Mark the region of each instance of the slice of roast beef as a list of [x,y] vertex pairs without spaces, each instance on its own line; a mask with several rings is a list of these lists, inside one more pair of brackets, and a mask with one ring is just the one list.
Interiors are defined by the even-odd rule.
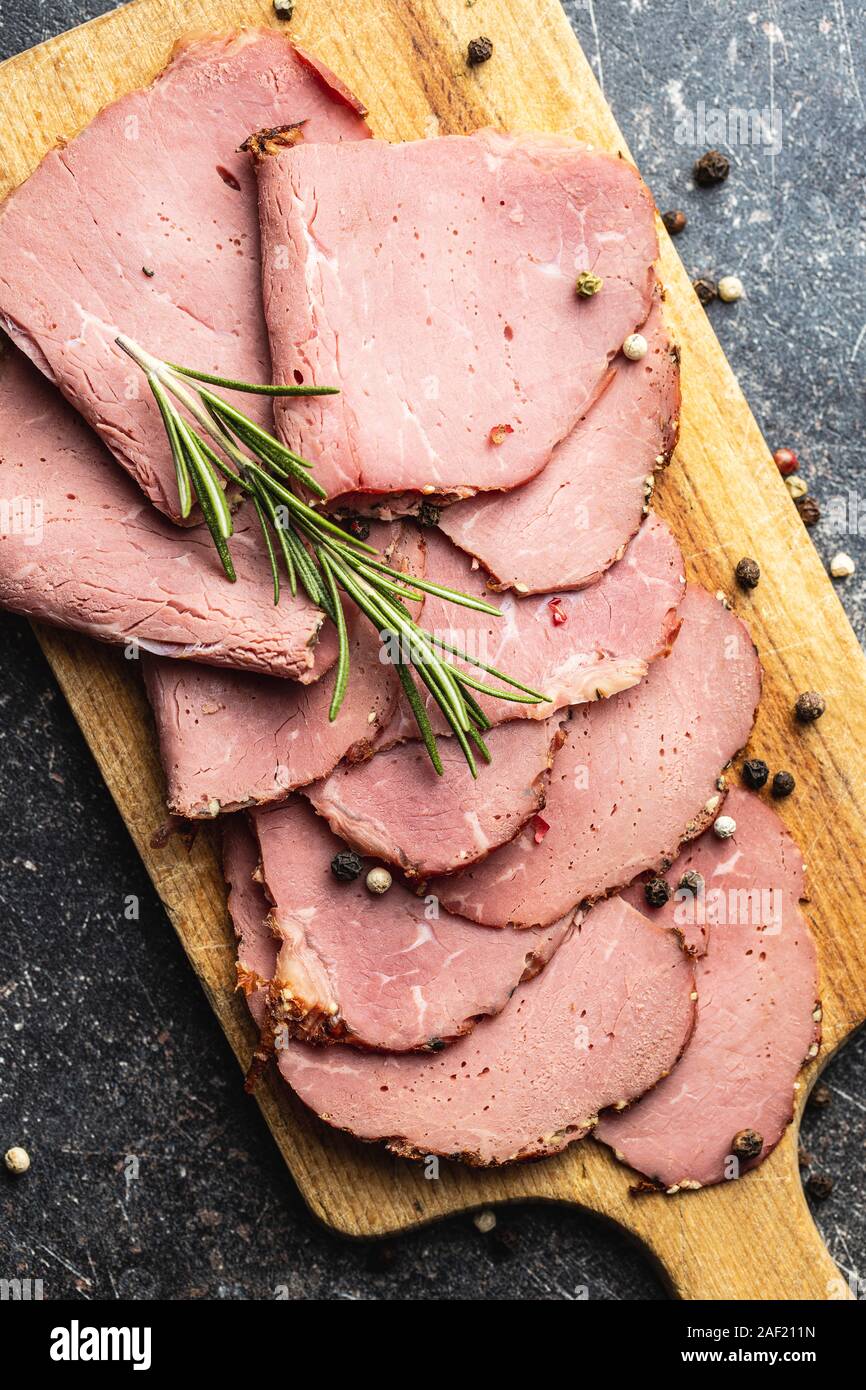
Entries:
[[[183,44],[155,84],[108,105],[78,137],[50,152],[35,172],[0,208],[0,323],[91,424],[157,507],[178,520],[176,477],[158,411],[140,372],[114,343],[121,332],[163,358],[205,371],[252,382],[270,380],[270,362],[260,294],[260,262],[254,178],[239,145],[254,129],[303,122],[303,139],[314,141],[356,140],[369,134],[358,106],[331,74],[270,29],[249,29]],[[246,396],[244,408],[266,425],[272,418],[268,399]]]
[[[623,339],[646,319],[651,303],[657,247],[652,198],[631,164],[563,137],[506,135],[485,131],[398,144],[303,145],[261,159],[258,166],[265,308],[276,379],[326,382],[341,387],[340,396],[277,403],[277,422],[283,438],[317,465],[316,475],[332,497],[355,492],[470,495],[480,490],[510,488],[538,474],[600,390]],[[579,298],[574,278],[588,268],[605,280],[594,298]]]
[[279,606],[274,606],[271,574],[255,515],[238,514],[232,548],[239,579],[234,585],[226,579],[206,528],[180,530],[158,514],[135,486],[114,465],[101,443],[57,392],[17,350],[8,347],[0,361],[0,604],[37,620],[82,631],[107,643],[134,643],[143,650],[310,681],[329,669],[337,655],[332,624],[321,630],[325,616],[301,593],[293,600],[286,590]]
[[[145,656],[144,676],[154,715],[168,787],[168,807],[175,814],[189,818],[208,817],[247,806],[282,800],[292,789],[327,776],[350,751],[357,757],[366,756],[395,711],[400,687],[393,668],[381,662],[379,633],[360,611],[347,602],[346,611],[350,650],[350,674],[347,692],[336,721],[328,719],[334,681],[327,676],[309,685],[294,684],[269,677]],[[395,567],[415,573],[423,572],[423,549],[418,529],[373,525],[369,537]]]
[[[669,1191],[703,1186],[739,1176],[768,1156],[792,1119],[797,1075],[804,1061],[816,1055],[820,1039],[816,947],[799,903],[805,893],[802,856],[775,812],[751,793],[733,788],[724,807],[738,827],[732,838],[723,840],[707,832],[675,862],[666,878],[675,890],[685,871],[699,872],[704,885],[697,895],[685,887],[658,913],[647,907],[640,884],[633,889],[635,905],[659,925],[675,927],[693,938],[703,930],[709,937],[696,963],[698,1001],[695,1028],[684,1055],[668,1078],[627,1112],[603,1115],[596,1134],[624,1161]],[[745,1132],[758,1136],[749,1146]]]
[[257,841],[244,816],[236,815],[223,821],[223,871],[229,889],[228,900],[229,911],[238,940],[237,971],[239,986],[243,988],[249,1009],[258,1028],[266,1033],[270,1031],[268,1016],[269,987],[275,973],[278,945],[268,923],[269,903],[259,880],[260,855]]
[[682,841],[696,835],[717,813],[723,797],[716,784],[719,773],[748,740],[760,692],[760,664],[748,631],[734,613],[701,588],[690,586],[681,607],[682,629],[668,658],[655,662],[643,684],[609,701],[574,708],[566,740],[550,776],[544,819],[550,827],[540,842],[530,828],[482,862],[450,877],[432,880],[427,888],[447,909],[488,925],[536,926],[557,919],[577,903],[596,899],[632,880],[639,872],[672,862]]
[[392,748],[363,763],[338,767],[326,780],[306,789],[305,794],[316,812],[327,820],[333,832],[365,855],[374,856],[395,865],[410,879],[449,873],[479,860],[514,837],[526,822],[544,807],[547,774],[565,735],[556,716],[548,722],[525,721],[509,723],[485,735],[492,759],[490,765],[478,759],[478,777],[473,779],[462,751],[454,738],[439,740],[444,774],[437,775],[422,744],[416,740]]
[[376,895],[366,887],[365,876],[373,864],[367,860],[358,879],[342,882],[331,870],[331,861],[344,847],[302,798],[295,795],[279,807],[251,813],[261,849],[262,875],[272,906],[269,920],[280,945],[270,996],[273,1020],[295,1035],[318,1042],[340,1042],[395,1051],[436,1048],[471,1029],[478,1017],[500,1011],[520,981],[537,973],[565,938],[574,914],[532,935],[487,932],[420,899],[396,881],[385,894]]
[[499,1017],[480,1022],[472,1034],[435,1057],[336,1053],[293,1043],[278,1052],[281,1073],[305,1103],[330,1124],[366,1140],[384,1140],[395,1153],[414,1158],[436,1153],[485,1166],[556,1153],[591,1132],[601,1109],[635,1100],[665,1076],[680,1056],[693,1024],[693,968],[674,934],[656,927],[622,900],[614,897],[589,912],[536,981],[522,985]]
[[[521,597],[508,593],[494,599],[501,615],[493,618],[428,595],[424,608],[423,625],[444,641],[550,697],[542,704],[520,704],[479,696],[479,702],[494,724],[517,718],[545,719],[559,708],[609,696],[639,683],[653,660],[669,649],[679,628],[678,609],[684,592],[683,559],[676,541],[666,523],[654,515],[648,517],[621,560],[592,587],[555,596]],[[427,577],[449,587],[490,600],[483,573],[474,561],[436,530],[427,530]],[[382,743],[416,735],[415,722],[405,703]],[[435,730],[448,733],[448,727],[429,695],[426,704]],[[476,671],[490,685],[501,683]]]
[[595,582],[608,566],[618,559],[640,525],[656,472],[668,463],[677,441],[680,402],[678,353],[672,346],[657,302],[642,331],[650,346],[646,358],[636,363],[618,355],[614,379],[573,431],[558,445],[542,473],[508,495],[486,494],[443,509],[439,526],[458,545],[479,559],[499,587],[533,593],[578,588]]

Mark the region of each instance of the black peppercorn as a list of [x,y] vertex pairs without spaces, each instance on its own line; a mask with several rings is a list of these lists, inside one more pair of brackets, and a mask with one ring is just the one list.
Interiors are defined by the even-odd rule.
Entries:
[[759,790],[767,783],[769,776],[769,767],[762,759],[749,759],[743,765],[742,773],[744,782],[752,789]]
[[362,871],[363,866],[361,859],[353,850],[342,850],[335,855],[331,862],[331,870],[335,878],[342,882],[351,882],[358,878]]
[[467,52],[467,63],[472,67],[485,63],[492,57],[493,49],[492,41],[488,37],[482,36],[469,42]]
[[687,218],[685,212],[681,210],[672,210],[665,212],[662,216],[662,221],[669,234],[673,235],[677,235],[683,231],[687,224]]
[[795,504],[805,526],[810,528],[818,523],[821,514],[819,504],[811,494],[807,494],[795,500]]
[[417,518],[420,525],[425,526],[437,526],[441,515],[441,507],[427,501],[423,501],[420,506],[417,514]]
[[714,300],[718,295],[717,285],[714,281],[704,278],[700,278],[693,281],[693,287],[698,298],[701,304],[705,306]]
[[645,898],[650,907],[662,907],[671,897],[671,887],[665,879],[656,877],[645,884]]
[[824,1201],[832,1194],[834,1184],[833,1180],[829,1175],[821,1174],[813,1174],[806,1180],[806,1190],[815,1200]]
[[788,796],[794,791],[796,783],[792,774],[787,771],[780,771],[774,775],[771,789],[773,797],[780,799]]
[[728,177],[730,170],[730,163],[727,157],[718,150],[712,149],[702,155],[695,163],[693,167],[693,175],[695,183],[702,187],[711,187],[724,181]]
[[812,723],[822,716],[826,708],[826,703],[824,699],[817,691],[807,691],[798,696],[795,705],[795,714],[798,721],[802,723]]
[[760,578],[760,568],[756,561],[749,557],[744,557],[738,561],[735,570],[736,580],[741,587],[752,589],[758,586]]
[[439,1037],[434,1037],[429,1039],[426,1045],[427,1049],[432,1052],[436,1052],[444,1050],[445,1046],[445,1042]]
[[283,21],[288,21],[292,19],[294,8],[294,0],[273,0],[273,6],[277,18]]
[[705,881],[702,875],[695,869],[685,871],[678,884],[678,889],[693,894],[696,898],[704,891]]
[[757,1157],[763,1148],[763,1138],[757,1131],[747,1129],[737,1133],[732,1140],[731,1152],[739,1158],[747,1160]]
[[153,278],[156,272],[151,268],[147,266],[142,266],[142,273],[148,278]]

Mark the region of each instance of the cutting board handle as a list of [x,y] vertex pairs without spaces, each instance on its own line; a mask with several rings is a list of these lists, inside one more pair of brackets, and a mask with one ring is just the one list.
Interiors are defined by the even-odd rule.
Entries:
[[805,1198],[797,1164],[796,1136],[790,1131],[769,1162],[736,1182],[671,1197],[662,1194],[626,1195],[620,1211],[608,1213],[640,1240],[660,1267],[663,1276],[674,1296],[689,1300],[846,1300],[854,1297],[845,1278],[832,1259],[815,1224]]

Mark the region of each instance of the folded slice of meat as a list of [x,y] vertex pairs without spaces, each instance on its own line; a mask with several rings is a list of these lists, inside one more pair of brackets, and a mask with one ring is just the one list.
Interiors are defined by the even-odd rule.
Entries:
[[427,885],[447,909],[488,925],[534,926],[557,919],[576,903],[596,899],[632,880],[638,872],[671,863],[683,841],[697,834],[717,813],[723,797],[716,784],[719,773],[748,740],[760,692],[760,664],[748,631],[734,613],[701,588],[690,586],[681,607],[682,629],[669,657],[654,664],[643,684],[610,700],[573,709],[569,730],[550,777],[544,818],[550,827],[541,842],[528,830],[475,866]]
[[[350,650],[350,674],[347,692],[336,721],[328,719],[334,680],[326,677],[304,686],[267,677],[146,656],[143,664],[146,685],[154,715],[167,782],[169,811],[187,818],[208,817],[247,806],[282,800],[292,789],[327,776],[350,751],[365,757],[396,709],[400,687],[393,668],[381,662],[379,632],[360,611],[347,602],[346,611]],[[423,547],[417,529],[373,525],[369,540],[389,556],[391,565],[418,574],[423,572]]]
[[[476,133],[390,145],[380,141],[332,146],[306,144],[262,159],[258,166],[265,308],[276,380],[326,381],[341,388],[340,396],[278,403],[277,422],[284,439],[318,465],[316,475],[333,498],[351,492],[419,492],[461,496],[514,486],[537,474],[601,389],[612,358],[650,310],[657,246],[652,198],[631,164],[563,137],[506,135],[484,129]],[[575,277],[589,268],[605,281],[593,299],[575,294]]]
[[556,1153],[593,1130],[600,1109],[633,1101],[665,1076],[682,1052],[693,1024],[693,971],[674,934],[654,926],[621,899],[614,897],[590,911],[536,981],[522,985],[499,1017],[479,1023],[472,1035],[432,1058],[344,1054],[291,1043],[277,1055],[281,1073],[305,1103],[330,1124],[366,1140],[383,1139],[394,1152],[411,1158],[439,1154],[483,1166]]
[[360,764],[339,766],[326,780],[307,788],[304,793],[315,811],[326,819],[332,831],[360,852],[396,864],[408,879],[449,873],[479,860],[514,837],[526,822],[544,807],[547,774],[565,735],[556,717],[544,723],[525,721],[504,725],[485,736],[493,760],[488,765],[478,758],[478,777],[473,779],[462,751],[454,738],[439,740],[443,774],[437,775],[421,742],[403,743]]
[[[176,477],[159,415],[143,377],[114,343],[120,332],[168,360],[238,380],[270,381],[270,362],[260,294],[260,263],[254,179],[239,145],[253,130],[304,121],[303,136],[310,141],[355,140],[370,134],[357,105],[331,73],[270,29],[248,29],[226,36],[211,36],[182,45],[156,83],[108,105],[79,136],[49,153],[34,174],[0,207],[0,324],[88,420],[157,507],[178,520]],[[245,408],[265,424],[272,418],[267,398],[245,397]]]
[[[682,889],[650,920],[694,934],[697,925],[708,931],[706,950],[696,961],[698,1001],[695,1028],[683,1057],[667,1079],[627,1112],[602,1116],[596,1135],[615,1150],[620,1159],[670,1191],[704,1186],[739,1176],[768,1156],[792,1119],[797,1074],[805,1061],[817,1053],[820,1037],[816,949],[800,904],[804,891],[803,858],[776,813],[752,794],[733,788],[724,808],[738,826],[732,838],[722,841],[710,833],[703,836],[673,864],[667,880],[675,889],[685,871],[699,872],[705,885],[697,895]],[[641,905],[642,891],[637,886],[635,906]],[[753,1136],[751,1148],[744,1140],[746,1132]]]
[[656,472],[667,464],[676,445],[680,404],[678,355],[665,330],[660,304],[656,302],[642,331],[650,347],[644,360],[632,363],[621,354],[615,360],[615,378],[572,432],[558,445],[542,473],[508,495],[486,494],[443,509],[439,526],[456,544],[479,559],[499,587],[534,593],[581,587],[593,583],[621,554],[640,524]]
[[279,606],[274,606],[271,574],[255,515],[238,514],[232,548],[239,580],[234,585],[225,578],[208,531],[203,528],[180,530],[155,512],[131,481],[116,469],[102,445],[59,394],[16,349],[0,354],[0,538],[0,605],[37,620],[81,631],[106,642],[135,643],[143,650],[258,671],[308,682],[328,670],[336,658],[336,642],[331,623],[320,634],[325,616],[300,591],[294,600],[286,588]]
[[[492,599],[501,610],[498,618],[480,614],[429,595],[424,606],[423,625],[442,640],[550,697],[542,704],[520,704],[479,696],[479,702],[494,724],[517,718],[545,719],[559,708],[606,697],[636,685],[645,675],[652,661],[671,647],[679,627],[678,609],[684,592],[684,563],[678,545],[667,524],[655,515],[649,515],[621,560],[604,574],[598,584],[584,590],[564,592],[554,598],[507,595]],[[449,587],[492,601],[481,569],[437,530],[427,529],[427,577]],[[382,743],[415,736],[417,729],[405,703]],[[449,728],[429,696],[426,703],[434,728],[445,733]],[[474,671],[489,684],[500,685],[499,680]]]
[[421,900],[396,881],[384,895],[374,895],[365,885],[368,860],[360,877],[350,882],[339,881],[329,866],[343,846],[300,796],[294,795],[280,807],[251,813],[260,845],[263,880],[272,905],[269,922],[280,943],[270,998],[273,1019],[294,1035],[318,1042],[340,1042],[395,1051],[434,1049],[471,1029],[478,1017],[502,1010],[518,983],[538,972],[565,938],[573,916],[528,936],[516,932],[492,933],[440,910],[437,904]]

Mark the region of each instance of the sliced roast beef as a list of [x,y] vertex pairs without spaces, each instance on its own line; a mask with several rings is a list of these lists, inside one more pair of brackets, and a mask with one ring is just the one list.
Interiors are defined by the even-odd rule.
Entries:
[[485,736],[492,760],[489,765],[478,759],[478,777],[473,779],[462,751],[454,738],[440,740],[443,774],[437,775],[421,742],[403,743],[360,764],[339,766],[326,780],[307,788],[305,794],[316,812],[327,820],[333,832],[364,854],[377,857],[398,866],[408,879],[449,873],[477,861],[514,837],[526,822],[544,807],[547,774],[564,736],[558,718],[546,722],[524,721],[504,725]]
[[669,657],[654,664],[643,684],[609,701],[574,708],[566,740],[551,773],[544,816],[549,828],[540,843],[530,828],[482,862],[447,878],[433,879],[427,888],[450,910],[491,926],[510,924],[525,928],[556,920],[579,901],[594,900],[633,879],[638,872],[672,862],[682,841],[696,835],[716,814],[723,798],[716,784],[720,771],[748,740],[760,692],[760,664],[747,630],[734,613],[701,588],[690,586],[681,607],[682,629]]
[[[255,129],[302,122],[304,138],[311,141],[355,140],[370,134],[356,105],[332,75],[272,30],[247,29],[226,37],[210,37],[183,45],[155,84],[107,106],[81,135],[50,152],[33,175],[0,209],[0,321],[18,344],[77,407],[157,507],[178,519],[174,470],[158,411],[140,373],[114,343],[121,332],[168,360],[245,381],[270,381],[270,363],[260,295],[260,264],[254,181],[240,144]],[[245,407],[265,423],[271,418],[268,400],[246,396]]]
[[508,495],[487,494],[444,508],[439,525],[456,544],[478,558],[500,587],[531,593],[583,587],[594,582],[621,554],[640,524],[655,472],[667,464],[676,444],[680,401],[678,353],[672,348],[657,302],[642,331],[650,347],[645,359],[634,363],[619,354],[614,379],[573,431],[558,445],[542,473]]
[[[277,381],[296,377],[340,386],[340,396],[279,402],[276,416],[283,438],[317,465],[316,475],[332,497],[355,492],[416,492],[464,496],[483,490],[513,487],[538,473],[599,392],[618,348],[650,312],[657,248],[652,198],[631,164],[563,137],[506,135],[487,131],[397,144],[300,145],[258,161],[265,308]],[[575,294],[575,276],[590,268],[605,282],[593,299]]]
[[[424,626],[444,641],[550,697],[542,704],[511,703],[482,696],[478,700],[494,724],[517,718],[545,719],[558,708],[602,698],[638,684],[655,658],[669,649],[679,627],[678,608],[684,592],[683,559],[675,538],[661,518],[649,516],[621,560],[592,587],[555,596],[523,597],[506,594],[495,600],[501,616],[489,617],[428,595],[424,608]],[[427,577],[454,589],[490,600],[483,573],[473,561],[436,530],[427,530]],[[415,736],[417,726],[405,704],[382,742]],[[427,709],[436,731],[447,732],[449,728],[429,696]],[[483,677],[489,684],[498,685],[496,678]]]
[[310,681],[329,669],[336,657],[336,643],[330,623],[319,636],[325,616],[300,591],[294,600],[287,592],[275,607],[271,576],[255,516],[239,514],[232,546],[239,581],[233,584],[225,578],[208,532],[203,528],[180,530],[158,515],[128,478],[115,468],[105,449],[66,402],[19,352],[11,348],[0,356],[0,560],[0,605],[41,621],[82,631],[105,642],[136,643],[143,650]]
[[393,1151],[411,1158],[439,1154],[486,1166],[555,1153],[584,1136],[594,1127],[600,1109],[635,1100],[666,1075],[683,1050],[693,1023],[693,971],[674,934],[658,928],[617,897],[590,911],[536,981],[522,985],[499,1017],[479,1023],[472,1035],[432,1058],[335,1053],[295,1043],[278,1052],[279,1070],[305,1103],[329,1123],[366,1140],[383,1139]]
[[269,904],[259,878],[260,855],[257,841],[245,818],[240,815],[226,818],[223,824],[223,871],[229,889],[228,906],[238,940],[237,967],[238,981],[244,992],[253,1018],[260,1030],[269,1031],[268,1014],[269,987],[275,973],[278,945],[268,923]]
[[[380,638],[374,626],[350,603],[345,604],[350,648],[350,676],[347,692],[336,721],[328,719],[334,681],[326,677],[305,686],[263,676],[150,657],[144,659],[145,680],[154,715],[168,787],[168,807],[174,814],[189,818],[208,817],[247,806],[281,800],[294,788],[327,776],[352,749],[356,757],[366,756],[395,711],[400,686],[393,668],[380,660]],[[423,548],[417,528],[373,526],[369,538],[396,567],[418,575],[423,569]]]
[[[698,1187],[733,1178],[767,1158],[792,1118],[796,1079],[802,1063],[817,1052],[820,1037],[816,950],[807,922],[798,904],[804,893],[803,858],[774,811],[752,794],[734,788],[724,807],[738,827],[732,838],[723,840],[706,833],[675,862],[667,877],[676,893],[651,920],[692,934],[704,930],[709,937],[696,965],[698,1004],[694,1031],[683,1058],[665,1081],[626,1113],[603,1115],[597,1133],[624,1161],[670,1191]],[[684,873],[697,872],[703,881],[697,892],[677,887]],[[642,893],[637,885],[635,906],[641,906]]]
[[297,794],[278,807],[251,813],[261,849],[262,878],[273,905],[269,920],[280,945],[271,993],[273,1019],[304,1039],[402,1051],[435,1047],[470,1030],[477,1017],[502,1010],[518,983],[538,972],[564,939],[574,915],[529,936],[513,932],[494,934],[440,910],[438,904],[424,902],[396,881],[382,896],[372,893],[364,883],[371,861],[354,881],[341,881],[330,868],[334,857],[345,848]]

